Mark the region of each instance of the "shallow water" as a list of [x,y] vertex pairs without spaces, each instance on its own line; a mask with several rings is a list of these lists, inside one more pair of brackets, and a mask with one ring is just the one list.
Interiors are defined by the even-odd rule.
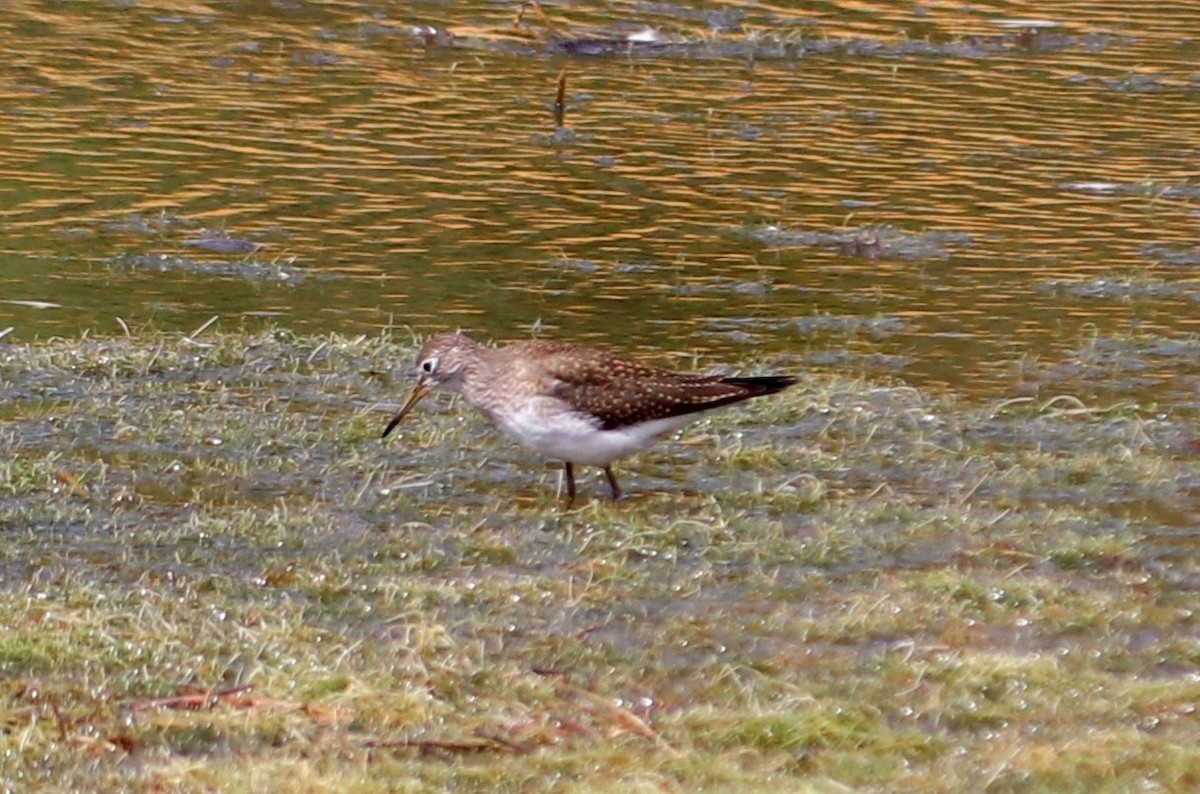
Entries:
[[[684,367],[784,355],[800,366],[887,377],[990,399],[1058,394],[1194,407],[1200,375],[1197,349],[1200,185],[1196,180],[1200,45],[1194,37],[1200,2],[1133,10],[1084,1],[1056,4],[1051,28],[1004,22],[1045,16],[1043,7],[1018,3],[827,3],[742,7],[714,3],[608,4],[606,17],[578,7],[544,5],[550,25],[528,13],[517,36],[511,28],[516,6],[363,2],[68,3],[13,2],[0,22],[8,62],[0,79],[1,149],[0,330],[12,326],[6,342],[143,325],[191,330],[217,313],[224,323],[276,323],[306,331],[463,327],[499,340],[543,335],[625,346]],[[570,42],[602,38],[623,25],[655,27],[659,45],[584,56]],[[565,129],[554,127],[553,102],[559,72],[566,78]]]

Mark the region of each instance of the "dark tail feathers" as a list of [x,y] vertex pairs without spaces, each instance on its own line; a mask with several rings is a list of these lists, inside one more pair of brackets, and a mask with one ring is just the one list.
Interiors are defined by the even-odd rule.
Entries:
[[763,376],[759,377],[733,377],[723,378],[720,382],[739,387],[747,390],[746,398],[772,394],[783,390],[797,383],[800,378],[792,376]]

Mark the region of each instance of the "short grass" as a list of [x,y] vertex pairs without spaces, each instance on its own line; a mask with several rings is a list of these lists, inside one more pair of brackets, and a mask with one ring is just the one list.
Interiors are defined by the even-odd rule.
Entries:
[[895,385],[820,375],[777,397],[718,414],[618,469],[629,498],[611,504],[602,477],[587,469],[573,510],[556,499],[557,467],[512,446],[461,405],[430,399],[384,443],[377,436],[402,394],[412,346],[388,338],[299,337],[283,332],[181,336],[150,332],[114,339],[63,340],[0,348],[0,704],[0,791],[716,791],[1102,792],[1190,790],[1200,786],[1200,591],[1193,418],[1065,398],[968,406]]

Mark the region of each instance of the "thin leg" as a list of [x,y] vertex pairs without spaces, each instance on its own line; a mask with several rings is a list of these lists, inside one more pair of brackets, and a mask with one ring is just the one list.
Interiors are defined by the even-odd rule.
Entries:
[[614,474],[610,465],[604,467],[604,470],[612,491],[612,497],[614,501],[620,498],[621,492]]
[[568,497],[567,504],[570,505],[574,500],[576,494],[573,463],[568,461],[565,464],[565,474],[567,485],[567,491]]

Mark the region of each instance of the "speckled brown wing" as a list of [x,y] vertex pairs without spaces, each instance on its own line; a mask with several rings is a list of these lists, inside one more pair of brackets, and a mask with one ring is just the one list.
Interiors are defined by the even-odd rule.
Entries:
[[611,430],[642,422],[684,415],[712,409],[781,390],[795,383],[797,379],[787,376],[736,378],[684,375],[591,349],[583,356],[575,346],[546,343],[540,353],[545,375],[551,379],[550,389],[553,396],[568,402],[577,409],[594,415],[600,420],[602,429]]

